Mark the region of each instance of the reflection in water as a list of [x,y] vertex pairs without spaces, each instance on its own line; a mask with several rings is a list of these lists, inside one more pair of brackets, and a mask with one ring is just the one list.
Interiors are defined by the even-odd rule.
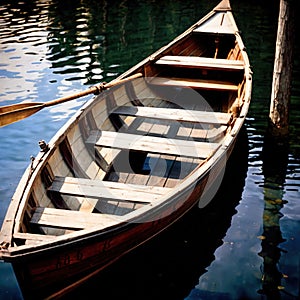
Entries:
[[[1,6],[0,23],[0,31],[1,35],[0,44],[0,78],[1,82],[0,87],[0,105],[7,105],[27,101],[35,101],[44,102],[82,90],[82,83],[65,79],[63,72],[52,72],[53,65],[49,58],[49,48],[54,45],[49,43],[49,39],[51,24],[49,23],[50,7],[48,1],[36,1],[24,2],[12,1]],[[55,108],[50,109],[54,119],[66,118],[75,112],[74,107],[82,103],[82,99],[64,104],[59,107],[60,111]],[[61,51],[62,46],[57,42],[59,46],[56,50],[62,55],[66,54]]]
[[105,42],[104,29],[106,22],[105,18],[107,5],[103,0],[100,6],[98,2],[91,3],[87,2],[75,1],[69,2],[67,6],[65,2],[59,1],[53,1],[49,7],[50,13],[49,12],[48,29],[49,33],[48,38],[49,49],[48,60],[52,62],[52,67],[54,69],[54,74],[70,74],[67,80],[80,80],[84,83],[98,82],[103,79],[103,70],[107,68],[101,66],[105,52]]
[[[47,14],[48,12],[46,3],[24,2],[12,2],[1,8],[0,23],[1,40],[0,47],[1,56],[0,61],[0,76],[1,80],[0,91],[0,102],[5,101],[14,101],[19,102],[23,100],[30,100],[34,99],[34,95],[36,82],[40,80],[41,76],[41,70],[50,67],[49,63],[45,59],[47,48],[47,33],[46,29],[47,23]],[[8,105],[9,103],[4,102],[0,105]]]
[[266,133],[262,155],[263,162],[264,186],[264,198],[265,204],[263,216],[263,233],[261,237],[262,241],[262,249],[259,254],[263,259],[263,265],[262,288],[259,293],[266,295],[269,300],[281,299],[282,292],[287,293],[282,285],[281,279],[287,275],[281,273],[278,267],[282,249],[278,245],[285,241],[285,239],[283,239],[280,227],[280,219],[283,215],[280,211],[286,202],[283,198],[284,194],[284,186],[288,161],[288,156],[289,148],[287,139],[280,141]]
[[174,300],[184,299],[196,284],[200,276],[205,273],[205,269],[214,259],[214,251],[223,243],[222,239],[231,223],[232,216],[236,213],[235,207],[239,203],[244,186],[247,169],[248,141],[244,130],[237,142],[236,147],[228,164],[222,185],[215,198],[208,206],[201,210],[196,207],[183,218],[157,237],[127,255],[112,266],[105,270],[98,276],[66,297],[73,299],[72,296],[86,296],[98,294],[104,299],[126,299],[137,300],[170,299]]
[[[1,35],[0,46],[1,57],[0,66],[0,104],[5,105],[25,101],[48,101],[82,90],[83,85],[90,85],[105,81],[109,81],[163,45],[168,40],[180,33],[185,26],[189,26],[203,11],[203,5],[194,0],[181,12],[182,4],[172,1],[161,2],[157,3],[150,1],[142,4],[138,1],[130,2],[109,2],[104,0],[64,1],[52,0],[54,1],[8,1],[1,7],[0,22],[0,31]],[[51,115],[56,119],[66,118],[75,112],[74,108],[83,103],[81,99],[60,105],[58,109],[50,108]],[[192,2],[197,2],[196,10],[192,7]],[[179,19],[177,13],[181,11]]]

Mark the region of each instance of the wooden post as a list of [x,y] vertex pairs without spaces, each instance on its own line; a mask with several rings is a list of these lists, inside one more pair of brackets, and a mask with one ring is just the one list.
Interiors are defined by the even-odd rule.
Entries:
[[272,89],[270,111],[269,117],[270,119],[270,124],[269,128],[272,135],[280,137],[281,136],[287,136],[288,132],[290,95],[291,95],[291,83],[293,59],[294,35],[294,31],[293,0],[280,0],[280,9],[279,13],[277,37],[276,46]]

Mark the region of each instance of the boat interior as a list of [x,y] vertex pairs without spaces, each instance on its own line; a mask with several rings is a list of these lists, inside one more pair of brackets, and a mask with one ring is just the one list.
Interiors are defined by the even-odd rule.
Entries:
[[142,73],[143,77],[119,85],[101,93],[84,109],[79,118],[72,122],[65,132],[58,137],[48,149],[47,145],[41,150],[52,154],[47,155],[34,181],[33,188],[27,196],[25,213],[19,216],[19,228],[14,237],[17,244],[34,243],[38,239],[43,240],[78,230],[102,224],[104,228],[118,223],[127,214],[146,206],[151,207],[160,201],[161,196],[171,192],[195,170],[213,156],[220,146],[225,135],[229,132],[242,104],[244,84],[244,63],[234,34],[213,34],[194,32],[183,39],[176,42],[167,50],[160,53],[136,71]]

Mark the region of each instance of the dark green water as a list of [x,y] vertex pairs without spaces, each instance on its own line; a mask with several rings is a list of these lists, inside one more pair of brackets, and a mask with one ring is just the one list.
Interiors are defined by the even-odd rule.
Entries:
[[[300,88],[299,35],[296,40],[290,119],[290,135],[288,144],[279,149],[264,139],[270,100],[279,1],[231,0],[232,7],[253,67],[253,99],[242,137],[233,161],[228,164],[228,170],[220,191],[211,205],[202,211],[194,210],[185,218],[162,235],[122,259],[114,266],[66,298],[73,299],[77,296],[93,299],[190,299],[298,299],[300,294],[300,120]],[[109,81],[150,54],[183,31],[214,7],[219,1],[96,1],[0,1],[0,105],[7,105],[24,101],[47,101],[82,90],[99,81]],[[80,99],[49,109],[45,109],[25,120],[0,129],[0,225],[3,219],[11,197],[30,157],[38,152],[38,141],[42,139],[49,140],[60,127],[87,99]],[[9,265],[0,262],[0,299],[21,299],[17,284]]]

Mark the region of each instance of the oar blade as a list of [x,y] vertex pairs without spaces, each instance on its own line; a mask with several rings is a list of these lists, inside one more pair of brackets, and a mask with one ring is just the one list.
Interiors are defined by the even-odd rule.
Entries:
[[143,73],[137,73],[128,77],[116,80],[110,83],[99,86],[95,86],[85,91],[79,92],[79,93],[64,97],[51,101],[43,103],[34,102],[22,103],[5,106],[0,107],[0,127],[5,126],[10,124],[21,120],[37,112],[43,108],[46,107],[52,106],[82,97],[90,94],[95,93],[100,91],[101,92],[103,88],[107,89],[122,83],[132,80],[136,78],[142,77]]
[[44,103],[38,102],[25,102],[23,103],[19,103],[5,106],[1,106],[0,109],[0,115],[3,115],[1,114],[9,112],[13,111],[16,111],[20,109],[31,107],[34,107],[38,105],[42,105]]
[[9,110],[5,112],[2,112],[4,107],[1,108],[0,113],[0,127],[2,127],[8,125],[26,118],[32,115],[42,109],[44,107],[41,105],[36,105],[34,106],[27,106],[22,108],[22,107],[16,110]]

